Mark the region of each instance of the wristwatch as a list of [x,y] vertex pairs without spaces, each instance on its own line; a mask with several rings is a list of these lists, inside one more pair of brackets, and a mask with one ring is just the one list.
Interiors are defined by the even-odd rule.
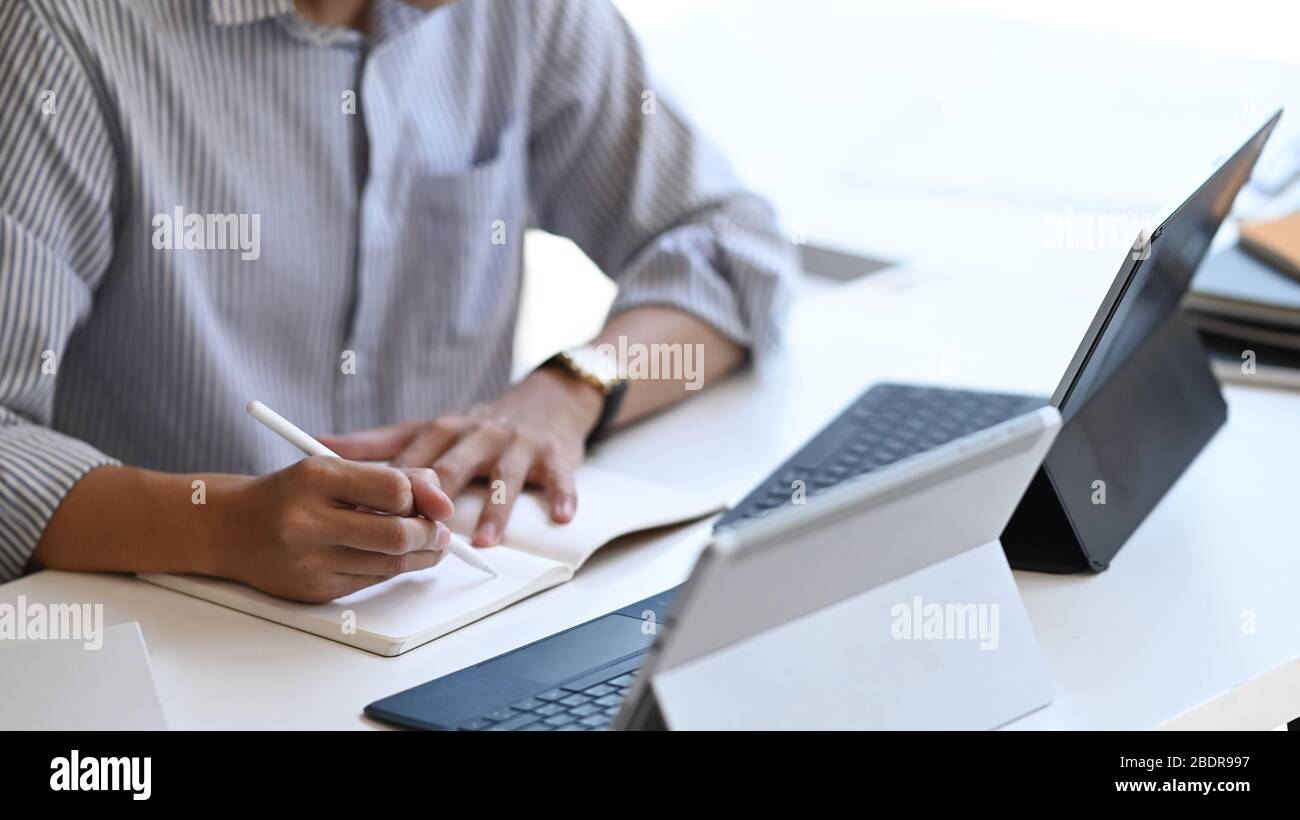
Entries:
[[627,388],[627,379],[620,375],[618,364],[614,357],[593,345],[586,345],[559,352],[543,363],[542,367],[555,367],[599,390],[604,397],[602,412],[587,439],[588,444],[599,438],[607,429],[618,411]]

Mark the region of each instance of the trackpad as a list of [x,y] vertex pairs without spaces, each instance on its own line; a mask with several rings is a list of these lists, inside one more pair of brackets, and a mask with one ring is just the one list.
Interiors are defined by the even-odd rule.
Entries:
[[507,655],[481,667],[483,671],[536,681],[541,684],[555,684],[639,651],[647,650],[656,636],[643,634],[641,619],[616,614],[612,614]]

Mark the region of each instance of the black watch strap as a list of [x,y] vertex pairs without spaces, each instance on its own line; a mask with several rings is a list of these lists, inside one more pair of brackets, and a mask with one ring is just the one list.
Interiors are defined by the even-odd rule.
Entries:
[[595,425],[586,438],[586,444],[589,445],[601,438],[608,430],[617,414],[628,386],[627,381],[621,381],[615,385],[611,391],[605,395],[602,411]]

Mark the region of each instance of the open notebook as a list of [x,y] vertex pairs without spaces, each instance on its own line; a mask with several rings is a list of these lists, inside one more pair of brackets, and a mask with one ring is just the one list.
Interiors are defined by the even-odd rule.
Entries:
[[[551,522],[540,497],[529,492],[516,503],[501,545],[484,549],[483,554],[500,574],[495,579],[471,568],[449,554],[434,568],[402,575],[327,604],[315,605],[284,601],[235,582],[200,576],[143,573],[143,580],[385,656],[398,655],[502,609],[537,592],[566,582],[597,549],[617,537],[639,531],[697,519],[723,508],[718,499],[703,498],[668,487],[587,465],[581,468],[575,478],[579,504],[574,520],[565,526]],[[461,536],[471,532],[489,492],[487,488],[476,484],[456,499],[456,512],[448,526]]]

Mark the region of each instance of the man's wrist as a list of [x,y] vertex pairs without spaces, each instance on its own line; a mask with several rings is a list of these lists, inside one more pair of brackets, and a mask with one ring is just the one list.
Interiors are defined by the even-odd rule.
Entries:
[[574,418],[583,437],[587,436],[593,430],[600,419],[604,409],[605,395],[595,386],[560,368],[543,366],[532,373],[529,377],[543,389],[564,396],[574,409]]
[[[153,498],[160,508],[168,509],[159,521],[173,534],[172,543],[155,554],[150,562],[168,571],[238,579],[234,571],[238,568],[237,551],[252,539],[248,527],[249,519],[240,491],[255,480],[249,476],[216,473],[177,474],[141,471],[142,496]],[[164,540],[160,533],[149,539],[155,542]]]
[[91,470],[73,486],[48,523],[32,557],[35,565],[57,569],[121,572],[171,572],[223,575],[229,550],[239,535],[235,530],[243,516],[233,506],[230,489],[249,479],[243,476],[165,473],[127,466],[107,465]]
[[191,552],[185,559],[195,567],[190,571],[204,575],[241,580],[241,561],[238,554],[242,548],[259,540],[249,527],[251,512],[243,507],[244,490],[256,480],[252,476],[221,474],[189,476],[192,481],[204,481],[206,500],[196,511],[201,517],[190,531],[194,534]]

